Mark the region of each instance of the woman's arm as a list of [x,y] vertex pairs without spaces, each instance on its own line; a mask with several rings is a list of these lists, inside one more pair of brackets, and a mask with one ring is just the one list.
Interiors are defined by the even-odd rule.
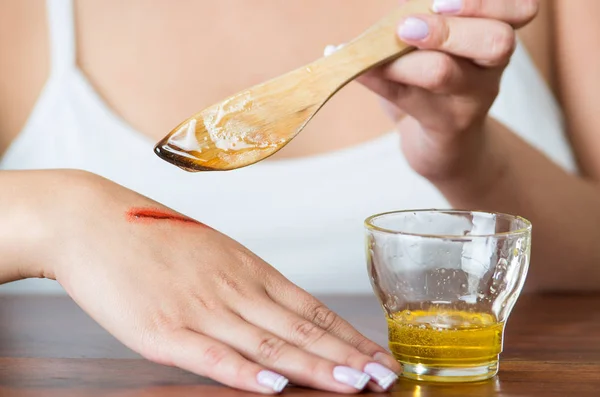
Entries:
[[556,45],[554,61],[557,87],[562,105],[565,112],[570,137],[578,158],[583,175],[593,181],[600,182],[600,25],[597,20],[600,13],[600,2],[593,1],[554,0],[553,9],[555,28],[555,41]]
[[494,210],[523,215],[534,222],[534,255],[528,286],[536,289],[569,290],[600,289],[600,226],[600,187],[594,177],[600,178],[600,136],[594,135],[594,128],[600,128],[600,59],[597,51],[600,47],[600,27],[592,20],[600,11],[600,3],[557,0],[554,9],[557,28],[557,68],[571,135],[587,178],[567,174],[543,155],[487,115],[498,93],[501,77],[515,47],[515,30],[527,25],[537,14],[540,0],[473,0],[449,1],[435,0],[437,15],[418,15],[400,22],[399,37],[421,49],[361,77],[363,83],[395,105],[403,152],[413,169],[438,187],[454,207]]
[[596,182],[568,174],[542,154],[533,148],[497,122],[489,120],[486,130],[492,155],[478,167],[487,171],[478,178],[452,179],[434,183],[455,208],[473,208],[519,214],[529,219],[534,224],[532,264],[528,281],[528,288],[539,290],[600,290],[600,188]]
[[534,288],[558,290],[600,290],[600,26],[595,19],[600,13],[600,2],[555,0],[552,9],[555,26],[555,44],[554,61],[555,79],[565,113],[568,131],[581,167],[582,177],[569,175],[537,151],[497,123],[491,122],[486,127],[494,153],[494,166],[485,166],[494,173],[484,177],[492,183],[479,183],[475,180],[443,181],[436,184],[455,207],[478,208],[521,214],[534,223],[534,239],[530,286]]

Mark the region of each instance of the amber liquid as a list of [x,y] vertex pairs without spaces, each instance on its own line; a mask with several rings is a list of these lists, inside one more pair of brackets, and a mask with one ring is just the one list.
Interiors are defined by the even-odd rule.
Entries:
[[504,323],[500,323],[490,314],[455,311],[432,310],[428,311],[410,311],[406,310],[392,315],[388,320],[390,348],[397,360],[403,363],[440,368],[462,368],[486,366],[497,363],[498,356],[502,350],[502,342]]

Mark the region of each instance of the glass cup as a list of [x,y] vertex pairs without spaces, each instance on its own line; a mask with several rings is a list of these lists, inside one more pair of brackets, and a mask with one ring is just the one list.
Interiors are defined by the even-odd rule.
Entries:
[[396,358],[404,367],[403,376],[411,379],[438,382],[471,382],[484,380],[497,375],[499,356],[502,350],[505,324],[524,284],[529,264],[531,240],[531,223],[523,218],[504,214],[468,211],[421,210],[393,212],[372,216],[366,220],[368,271],[373,288],[387,316],[390,349]]

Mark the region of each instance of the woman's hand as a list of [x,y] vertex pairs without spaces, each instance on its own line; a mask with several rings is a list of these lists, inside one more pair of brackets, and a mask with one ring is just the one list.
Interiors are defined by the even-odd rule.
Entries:
[[231,239],[207,226],[185,217],[123,187],[91,174],[76,172],[61,180],[55,199],[63,204],[45,213],[43,225],[52,225],[38,245],[39,262],[31,268],[29,276],[44,275],[59,281],[75,301],[106,329],[129,347],[150,360],[167,365],[177,366],[237,388],[263,393],[278,393],[289,380],[296,384],[342,393],[358,392],[370,380],[372,389],[381,391],[393,385],[400,367],[384,349],[367,339],[316,299],[291,283],[272,267]]
[[492,124],[488,122],[488,112],[499,91],[500,80],[514,50],[516,42],[515,30],[531,21],[537,13],[538,0],[438,0],[432,3],[437,15],[415,15],[400,22],[398,36],[404,41],[421,49],[361,76],[361,82],[387,100],[387,105],[398,122],[398,129],[401,134],[403,150],[411,166],[420,174],[434,183],[477,177],[483,166],[489,166],[489,159],[493,154],[493,148],[486,136],[486,130]]

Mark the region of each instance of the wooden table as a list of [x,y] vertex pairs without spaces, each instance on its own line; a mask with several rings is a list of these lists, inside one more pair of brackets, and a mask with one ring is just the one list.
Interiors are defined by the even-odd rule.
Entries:
[[[222,387],[211,381],[174,368],[165,367],[148,362],[126,348],[99,327],[70,300],[63,297],[32,297],[0,296],[0,397],[59,396],[63,397],[78,396],[144,397],[163,396],[214,396],[237,397],[254,395]],[[391,395],[416,397],[437,396],[483,397],[488,396],[533,396],[556,397],[600,396],[600,295],[564,296],[523,296],[508,323],[500,375],[491,381],[475,384],[444,386],[400,381]],[[382,313],[372,297],[324,297],[324,301],[333,309],[356,325],[358,329],[379,343],[385,344],[386,334]],[[333,394],[297,388],[287,388],[284,395],[321,397]]]

